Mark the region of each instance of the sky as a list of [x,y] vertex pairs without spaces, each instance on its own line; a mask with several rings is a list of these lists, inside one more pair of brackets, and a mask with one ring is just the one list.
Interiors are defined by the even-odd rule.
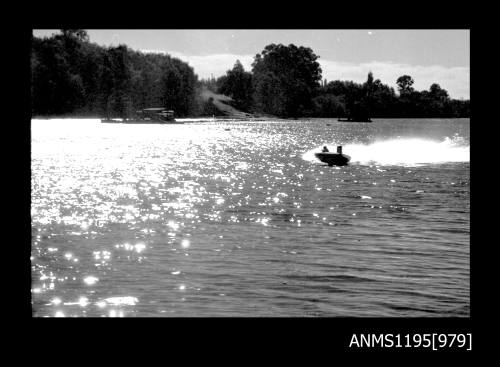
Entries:
[[[362,29],[358,30],[270,29],[220,29],[207,29],[133,30],[89,29],[88,31],[90,41],[105,46],[124,44],[135,50],[166,53],[185,61],[192,67],[199,78],[219,77],[234,66],[235,60],[240,60],[246,70],[250,71],[254,56],[262,51],[265,46],[272,43],[310,47],[319,58],[323,78],[329,81],[338,80],[366,81],[368,72],[372,71],[375,79],[379,79],[385,84],[395,87],[397,78],[402,75],[410,75],[415,81],[413,87],[417,90],[428,90],[432,83],[437,83],[449,92],[451,98],[470,99],[470,29],[445,30],[406,30]],[[55,30],[33,30],[33,34],[38,37],[49,36],[59,31]]]

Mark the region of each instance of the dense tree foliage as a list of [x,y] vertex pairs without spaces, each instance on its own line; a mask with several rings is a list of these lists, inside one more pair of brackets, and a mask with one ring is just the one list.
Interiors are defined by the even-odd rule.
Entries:
[[414,83],[414,81],[412,77],[408,75],[403,75],[397,79],[396,83],[398,87],[399,92],[402,96],[411,94],[414,90],[412,86]]
[[256,55],[252,64],[254,99],[255,108],[260,111],[282,117],[296,117],[311,114],[313,106],[313,100],[321,79],[321,69],[317,60],[318,58],[310,48],[296,46],[292,44],[285,46],[281,44],[269,44],[261,53]]
[[415,91],[412,86],[414,81],[411,77],[406,75],[398,78],[396,82],[399,90],[398,96],[393,88],[384,84],[378,79],[374,80],[370,71],[366,82],[361,84],[350,81],[333,81],[320,86],[316,100],[314,115],[324,117],[351,117],[355,119],[362,119],[368,117],[470,117],[470,101],[450,99],[448,92],[435,83],[431,85],[428,91]]
[[228,70],[226,74],[217,80],[217,91],[222,94],[229,96],[234,100],[234,107],[246,111],[248,111],[252,105],[253,92],[252,81],[252,74],[244,70],[243,66],[239,60],[237,60],[232,70]]
[[198,81],[193,69],[186,62],[161,54],[146,54],[132,50],[123,45],[115,47],[103,47],[90,42],[86,31],[78,29],[64,29],[58,34],[44,38],[32,37],[31,73],[32,115],[85,115],[119,117],[130,115],[136,110],[149,107],[165,107],[174,110],[177,116],[214,115],[219,113],[212,99],[203,101],[201,90],[205,89],[230,96],[235,108],[249,112],[270,114],[282,117],[349,117],[355,119],[365,119],[369,117],[470,117],[470,101],[450,99],[449,93],[434,82],[428,90],[417,91],[413,88],[414,80],[410,75],[402,75],[396,81],[398,92],[374,77],[370,71],[364,83],[338,80],[320,83],[322,71],[317,61],[318,57],[310,48],[271,44],[255,56],[251,72],[246,72],[239,61],[221,77]]
[[136,110],[149,107],[165,107],[174,110],[177,116],[184,116],[196,114],[200,108],[196,95],[197,77],[191,67],[183,61],[161,54],[146,54],[131,50],[122,44],[116,47],[103,47],[89,42],[87,33],[83,30],[62,30],[61,33],[48,38],[32,38],[31,68],[32,104],[32,114],[37,115],[56,115],[73,114],[118,117],[130,115]]
[[[449,97],[448,92],[435,83],[431,85],[428,91],[417,91],[413,88],[414,80],[410,75],[403,75],[396,80],[398,95],[394,88],[382,83],[380,79],[375,79],[372,72],[368,73],[366,82],[362,83],[338,80],[329,82],[325,80],[320,85],[321,71],[316,57],[311,49],[292,45],[287,46],[271,44],[266,47],[261,54],[255,55],[252,72],[245,79],[234,77],[245,73],[239,62],[222,77],[205,81],[205,85],[215,91],[235,97],[237,91],[244,92],[247,99],[246,105],[254,112],[268,113],[281,117],[305,117],[309,116],[322,117],[347,117],[357,120],[365,120],[371,117],[470,117],[470,100],[454,100]],[[252,80],[252,93],[250,98],[248,80]]]

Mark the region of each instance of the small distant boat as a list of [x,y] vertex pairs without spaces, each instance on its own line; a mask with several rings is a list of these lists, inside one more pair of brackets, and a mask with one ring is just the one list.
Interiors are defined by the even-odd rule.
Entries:
[[330,166],[336,165],[337,166],[342,166],[347,165],[351,158],[350,156],[342,153],[342,146],[337,146],[337,151],[336,153],[327,151],[319,152],[321,153],[316,153],[314,154],[316,158],[317,158],[322,162],[326,163]]
[[358,118],[348,117],[346,118],[338,118],[338,121],[345,122],[372,122],[371,118],[368,117],[364,118]]
[[181,124],[185,122],[180,121],[176,121],[174,117],[174,111],[163,108],[146,108],[135,112],[135,116],[131,118],[115,119],[105,118],[107,119],[101,119],[101,123],[113,123],[136,124]]

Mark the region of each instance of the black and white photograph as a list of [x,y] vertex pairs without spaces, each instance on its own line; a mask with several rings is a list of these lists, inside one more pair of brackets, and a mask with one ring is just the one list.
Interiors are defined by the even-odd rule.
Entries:
[[218,318],[470,318],[470,29],[41,29],[33,29],[30,46],[31,164],[31,309],[33,318]]

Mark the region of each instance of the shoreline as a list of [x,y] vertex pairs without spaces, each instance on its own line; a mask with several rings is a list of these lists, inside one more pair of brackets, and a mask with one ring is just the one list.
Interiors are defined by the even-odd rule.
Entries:
[[[337,120],[334,122],[359,123],[371,123],[369,122],[347,121],[337,121],[338,117],[311,117],[289,118],[282,118],[274,116],[252,116],[244,117],[226,116],[217,116],[211,117],[207,116],[187,117],[176,118],[177,121],[194,122],[200,121],[207,122],[212,122],[225,121],[229,122],[234,121],[270,121],[268,120],[277,121],[275,120],[284,121],[294,121],[317,120]],[[61,115],[55,115],[53,116],[32,116],[31,120],[75,119],[89,119],[101,120],[102,117],[95,116]],[[439,120],[454,119],[470,119],[470,117],[377,117],[372,119],[372,123],[378,120],[419,119],[435,119]]]

